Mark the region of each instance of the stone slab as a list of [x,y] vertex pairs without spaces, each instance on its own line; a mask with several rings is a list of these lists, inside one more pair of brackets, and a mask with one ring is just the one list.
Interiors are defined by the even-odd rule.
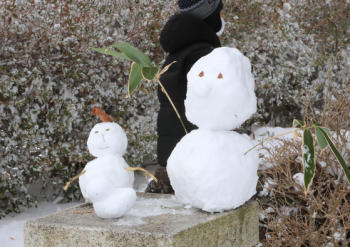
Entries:
[[259,217],[259,209],[257,201],[249,201],[237,209],[221,213],[212,214],[193,208],[184,208],[172,195],[138,193],[138,208],[134,209],[134,214],[143,210],[145,215],[141,216],[127,215],[119,219],[100,219],[95,213],[83,214],[74,214],[74,212],[88,211],[92,208],[92,204],[86,203],[40,218],[29,221],[24,224],[24,247],[73,246],[102,246],[106,247],[113,246],[123,247],[127,246],[168,247],[173,246],[180,247],[212,247],[250,247],[258,243],[259,237],[258,221]]

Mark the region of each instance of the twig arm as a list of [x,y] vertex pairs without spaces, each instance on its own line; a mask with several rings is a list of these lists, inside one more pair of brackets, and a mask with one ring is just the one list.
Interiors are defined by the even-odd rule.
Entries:
[[130,167],[126,167],[128,168],[125,168],[125,170],[130,171],[140,170],[145,172],[146,173],[145,177],[147,180],[147,175],[151,177],[157,182],[158,182],[157,178],[156,178],[148,171],[142,168],[138,167],[133,167],[135,168]]
[[302,128],[301,128],[294,130],[284,133],[278,135],[267,139],[262,141],[262,142],[259,143],[247,151],[244,155],[245,155],[252,150],[258,146],[265,142],[279,137],[287,134],[293,133],[295,131],[302,130]]
[[78,175],[72,178],[71,181],[67,182],[66,187],[65,185],[64,190],[67,190],[71,182],[72,182],[76,179],[78,178],[86,172],[86,170],[85,170]]

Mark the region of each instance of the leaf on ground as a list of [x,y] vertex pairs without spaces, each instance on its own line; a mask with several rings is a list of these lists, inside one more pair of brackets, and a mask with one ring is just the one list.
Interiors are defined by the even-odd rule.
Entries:
[[315,153],[314,142],[312,134],[310,130],[306,129],[305,128],[303,135],[303,147],[302,152],[303,156],[304,174],[304,178],[305,194],[307,194],[311,183],[314,177],[315,173],[316,164],[315,159]]

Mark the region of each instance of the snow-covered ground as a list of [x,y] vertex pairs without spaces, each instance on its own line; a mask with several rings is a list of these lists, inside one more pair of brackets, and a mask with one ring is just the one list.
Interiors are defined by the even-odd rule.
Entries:
[[[24,246],[23,239],[23,225],[26,221],[41,217],[50,214],[75,206],[83,202],[78,202],[63,204],[56,204],[62,198],[59,198],[52,202],[39,201],[37,208],[24,208],[22,214],[14,214],[14,213],[6,215],[6,217],[0,220],[0,247],[20,247]],[[145,177],[135,173],[135,177],[134,188],[137,192],[142,192],[146,189],[148,182]],[[154,174],[154,171],[160,166],[156,165],[147,166],[147,170]],[[141,220],[136,217],[134,218],[139,221]],[[135,206],[137,207],[137,203]],[[147,179],[151,180],[150,178]]]

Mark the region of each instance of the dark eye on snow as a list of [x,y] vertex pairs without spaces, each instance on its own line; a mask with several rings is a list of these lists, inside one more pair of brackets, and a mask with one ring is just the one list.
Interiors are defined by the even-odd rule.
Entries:
[[109,131],[111,129],[106,129],[106,131]]
[[95,133],[98,133],[100,131],[95,131]]
[[199,77],[203,77],[204,76],[204,72],[202,71],[199,75]]
[[217,78],[222,79],[223,77],[224,76],[220,73]]

